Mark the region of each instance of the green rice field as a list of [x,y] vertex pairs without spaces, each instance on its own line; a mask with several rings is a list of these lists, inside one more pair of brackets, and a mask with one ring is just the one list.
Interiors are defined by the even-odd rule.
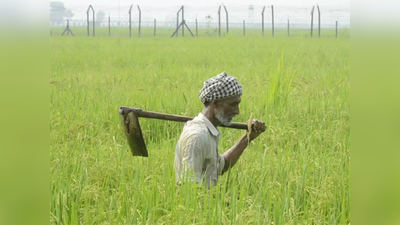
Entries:
[[[50,224],[291,224],[350,224],[350,38],[268,37],[241,37],[237,36],[217,37],[178,38],[158,37],[154,38],[62,37],[58,36],[50,37]],[[210,190],[195,184],[176,185],[173,164],[176,143],[184,124],[180,123],[141,118],[140,123],[149,154],[148,158],[132,157],[121,126],[118,112],[119,106],[135,107],[150,111],[189,116],[196,116],[203,108],[198,96],[204,81],[223,71],[235,76],[244,88],[239,116],[235,117],[234,122],[246,122],[250,115],[266,123],[268,129],[247,148],[238,162],[231,170],[220,177],[217,186]],[[221,127],[222,137],[218,148],[221,154],[232,146],[245,132]]]

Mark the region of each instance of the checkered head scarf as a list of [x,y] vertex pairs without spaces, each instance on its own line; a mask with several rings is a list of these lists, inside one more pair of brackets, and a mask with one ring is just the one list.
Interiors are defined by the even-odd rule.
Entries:
[[214,100],[219,100],[228,98],[237,95],[242,95],[242,86],[240,85],[235,77],[227,75],[225,71],[220,74],[205,81],[203,87],[200,91],[199,97],[201,101],[204,105],[205,102],[210,102]]

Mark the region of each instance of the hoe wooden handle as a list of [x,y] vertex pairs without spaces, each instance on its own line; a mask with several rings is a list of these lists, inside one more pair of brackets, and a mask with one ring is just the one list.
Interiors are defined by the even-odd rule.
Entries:
[[[160,113],[157,112],[145,111],[138,108],[133,108],[129,107],[121,106],[119,110],[120,115],[125,115],[129,113],[130,112],[134,111],[137,116],[140,117],[156,119],[157,119],[180,122],[186,122],[194,119],[192,118],[194,117],[189,117],[176,115]],[[225,126],[221,125],[223,127],[247,130],[247,124],[245,123],[233,123],[229,126]]]

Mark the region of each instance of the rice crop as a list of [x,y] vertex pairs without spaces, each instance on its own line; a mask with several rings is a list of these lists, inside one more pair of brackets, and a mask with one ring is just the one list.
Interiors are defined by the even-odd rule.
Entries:
[[[301,37],[285,38],[233,37],[166,38],[50,37],[50,224],[350,224],[350,97],[349,56],[350,40],[346,38],[311,38]],[[176,144],[184,123],[139,118],[143,134],[149,153],[149,158],[132,157],[120,124],[118,109],[121,105],[140,108],[144,110],[189,116],[195,116],[203,109],[198,94],[205,80],[223,71],[235,76],[244,87],[240,112],[234,122],[246,122],[252,113],[254,118],[265,121],[268,129],[247,148],[235,166],[220,178],[216,187],[209,189],[194,184],[176,185],[173,164]],[[221,128],[222,136],[218,147],[221,154],[243,136],[244,131]]]

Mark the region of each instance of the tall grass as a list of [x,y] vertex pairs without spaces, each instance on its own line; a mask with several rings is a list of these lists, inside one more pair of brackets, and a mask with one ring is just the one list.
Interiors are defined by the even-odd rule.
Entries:
[[[349,40],[337,39],[278,38],[274,39],[253,38],[201,38],[193,39],[171,38],[139,39],[75,38],[50,38],[51,57],[50,102],[50,224],[272,224],[350,224],[350,218],[350,127]],[[137,107],[146,110],[176,114],[194,116],[203,108],[197,94],[204,80],[225,70],[229,74],[236,76],[243,86],[244,93],[240,108],[242,113],[234,120],[244,122],[252,112],[255,118],[265,121],[268,127],[267,131],[252,143],[244,153],[236,166],[220,178],[216,187],[209,190],[193,184],[176,186],[173,165],[175,146],[183,126],[179,123],[145,119],[139,119],[149,152],[149,158],[132,157],[120,126],[117,108],[121,105]],[[219,148],[221,153],[233,145],[244,132],[220,128],[223,134]]]

